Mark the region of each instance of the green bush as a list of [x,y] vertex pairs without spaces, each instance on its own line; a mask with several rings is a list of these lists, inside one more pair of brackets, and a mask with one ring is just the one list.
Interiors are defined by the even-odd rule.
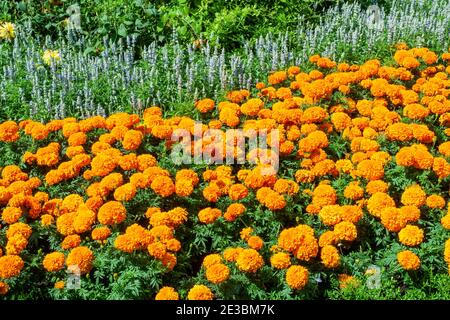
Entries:
[[[66,32],[66,24],[70,14],[69,9],[72,5],[78,5],[80,9],[82,33],[88,36],[99,47],[105,36],[114,41],[129,35],[136,35],[138,46],[147,45],[153,41],[164,43],[172,40],[174,30],[181,41],[187,42],[196,40],[200,38],[218,41],[225,47],[234,48],[242,46],[244,41],[270,32],[275,33],[281,30],[296,30],[299,15],[305,16],[309,22],[318,21],[322,13],[331,7],[343,1],[337,0],[304,0],[300,2],[292,0],[276,0],[268,2],[263,0],[242,1],[232,0],[92,0],[24,0],[18,1],[0,0],[0,21],[12,21],[20,24],[29,21],[36,35],[43,37],[50,36],[54,39]],[[355,1],[367,6],[372,4],[368,1]],[[388,4],[384,1],[379,1],[383,6]]]

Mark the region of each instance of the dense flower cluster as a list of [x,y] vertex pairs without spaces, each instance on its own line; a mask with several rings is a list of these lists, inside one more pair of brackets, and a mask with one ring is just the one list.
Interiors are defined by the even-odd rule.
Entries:
[[[224,297],[227,284],[245,278],[261,287],[280,279],[293,295],[316,283],[309,280],[314,274],[327,273],[343,288],[359,285],[357,275],[344,273],[349,265],[357,265],[348,253],[364,246],[376,246],[387,241],[398,242],[391,248],[383,248],[405,271],[416,271],[425,265],[428,240],[437,234],[429,229],[438,225],[441,233],[450,230],[450,210],[447,203],[450,170],[450,105],[449,52],[440,56],[426,48],[408,49],[403,45],[393,56],[394,66],[383,66],[379,60],[370,60],[360,65],[351,65],[314,54],[309,60],[312,71],[295,66],[271,73],[266,82],[260,82],[251,90],[231,90],[221,102],[206,98],[195,102],[195,118],[184,115],[164,116],[162,108],[154,106],[144,109],[142,115],[120,112],[107,117],[95,116],[85,119],[66,118],[45,123],[29,120],[0,123],[0,147],[21,150],[20,163],[0,165],[0,296],[17,289],[11,279],[23,272],[40,268],[53,281],[51,290],[65,290],[64,276],[68,271],[114,283],[118,277],[131,277],[130,273],[108,275],[112,269],[121,267],[126,262],[157,269],[161,275],[153,284],[153,298],[160,300],[205,300]],[[199,150],[224,161],[230,154],[248,160],[243,164],[194,164],[190,167],[171,162],[168,153],[180,145],[171,135],[181,128],[194,139],[181,148],[192,156]],[[224,144],[225,130],[231,127],[279,133],[278,152],[268,149],[276,143],[268,138],[268,148],[255,147],[247,152],[233,139],[231,151]],[[50,65],[61,60],[60,53],[48,50],[44,54],[43,60]],[[449,239],[442,247],[440,258],[450,266],[450,244]],[[2,25],[0,35],[4,38],[14,38],[14,27]],[[262,161],[279,157],[279,170]],[[179,278],[183,273],[196,274],[195,282]],[[209,121],[196,127],[198,116]],[[105,256],[115,257],[112,264]]]

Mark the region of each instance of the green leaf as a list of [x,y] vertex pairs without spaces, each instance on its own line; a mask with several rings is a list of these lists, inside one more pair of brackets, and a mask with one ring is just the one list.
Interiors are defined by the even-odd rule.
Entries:
[[123,24],[121,24],[118,29],[117,34],[122,37],[126,37],[128,33],[125,25]]

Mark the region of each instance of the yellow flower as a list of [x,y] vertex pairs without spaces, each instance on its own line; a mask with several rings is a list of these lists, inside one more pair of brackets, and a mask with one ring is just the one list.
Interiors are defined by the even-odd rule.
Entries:
[[53,63],[57,63],[61,61],[61,57],[59,51],[57,50],[52,50],[46,49],[48,50],[45,50],[42,56],[43,62],[48,65],[50,66]]
[[0,25],[0,39],[11,40],[15,38],[15,25],[9,22],[6,22]]

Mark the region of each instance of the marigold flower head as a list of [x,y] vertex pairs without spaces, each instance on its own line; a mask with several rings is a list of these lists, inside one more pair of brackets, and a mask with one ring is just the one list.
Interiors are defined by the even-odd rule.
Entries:
[[114,199],[117,201],[129,201],[133,199],[136,194],[137,191],[135,185],[131,183],[127,183],[117,188],[114,193]]
[[3,142],[10,143],[15,141],[19,139],[19,127],[16,122],[12,121],[6,121],[0,124],[0,141]]
[[51,272],[55,272],[63,269],[64,268],[65,258],[64,254],[60,252],[52,252],[54,253],[47,254],[44,259],[43,262],[44,267],[47,271]]
[[398,232],[403,228],[405,227],[408,221],[406,216],[401,213],[403,212],[399,209],[394,207],[386,207],[388,208],[383,208],[381,212],[381,221],[382,223],[388,231],[394,232]]
[[225,265],[221,263],[217,263],[207,268],[205,273],[207,280],[215,284],[221,283],[225,281],[229,278],[230,272],[229,268]]
[[79,235],[77,234],[73,235],[66,236],[61,244],[62,249],[66,250],[74,248],[79,246],[81,242],[81,239]]
[[214,296],[212,292],[207,286],[203,285],[194,285],[189,291],[187,297],[188,300],[213,300]]
[[246,272],[253,273],[257,272],[264,264],[264,261],[261,255],[256,250],[252,249],[243,249],[239,254],[236,260],[237,267],[242,271]]
[[418,245],[422,243],[424,239],[424,234],[423,230],[416,226],[410,225],[405,226],[402,230],[401,229],[398,235],[399,236],[399,240],[402,244],[413,247]]
[[80,269],[80,274],[85,274],[90,272],[93,266],[94,254],[89,248],[84,246],[73,248],[68,255],[66,260],[66,264],[68,267],[75,266]]
[[237,248],[228,248],[223,251],[223,255],[224,259],[228,262],[236,262],[237,258],[242,250],[244,250],[244,249],[239,247]]
[[361,199],[364,195],[364,189],[357,184],[351,183],[353,184],[349,184],[344,190],[344,197],[345,197],[352,200],[356,200]]
[[52,215],[48,214],[45,214],[41,216],[41,225],[43,226],[47,226],[52,225],[55,221],[54,217]]
[[354,241],[357,237],[357,231],[356,227],[353,223],[346,221],[342,221],[334,226],[334,228],[333,233],[336,241]]
[[205,113],[210,111],[214,109],[215,104],[214,100],[208,98],[197,101],[195,104],[195,106],[201,113]]
[[403,250],[405,251],[400,251],[397,255],[397,260],[400,265],[404,270],[411,271],[418,270],[420,267],[421,262],[420,261],[419,257],[414,253],[413,252],[408,250]]
[[378,192],[372,195],[367,202],[367,208],[369,212],[369,213],[376,217],[380,217],[383,209],[389,207],[395,207],[395,203],[394,200],[386,193]]
[[191,195],[194,190],[194,187],[192,181],[187,179],[177,179],[175,183],[175,192],[178,196],[185,197]]
[[286,281],[290,288],[300,290],[304,288],[308,282],[309,278],[309,273],[307,269],[301,266],[298,265],[294,265],[289,267],[286,273]]
[[247,197],[248,193],[248,189],[242,184],[234,184],[229,188],[228,193],[228,194],[231,200],[236,201],[244,198]]
[[3,211],[1,215],[2,220],[6,223],[8,224],[12,224],[17,222],[22,215],[22,210],[21,208],[13,207],[6,207]]
[[442,196],[433,194],[427,197],[426,201],[426,205],[430,208],[437,208],[442,209],[445,207],[446,203],[445,199]]
[[111,234],[111,230],[106,226],[99,226],[92,230],[91,235],[92,239],[95,240],[99,241],[106,240]]
[[233,221],[243,213],[245,212],[246,208],[243,204],[238,203],[234,203],[229,206],[228,207],[224,215],[224,219],[231,222],[232,221]]
[[179,295],[173,287],[164,286],[166,287],[162,287],[158,292],[155,297],[155,300],[179,300]]
[[271,266],[277,269],[287,269],[291,264],[291,258],[289,254],[287,253],[282,252],[278,252],[278,253],[273,254],[270,259]]
[[9,290],[9,285],[4,282],[0,281],[0,296],[2,296],[3,294],[3,296],[7,294]]
[[264,241],[258,236],[250,236],[247,240],[247,242],[250,248],[257,250],[259,250],[263,247],[264,243]]
[[171,178],[164,176],[160,175],[162,176],[158,176],[151,182],[151,187],[154,192],[162,197],[167,197],[171,195],[175,192],[175,186]]
[[114,201],[109,201],[101,206],[98,212],[98,221],[103,224],[108,225],[118,224],[124,221],[126,217],[126,210],[124,206],[120,202]]
[[125,134],[123,138],[122,145],[124,149],[129,150],[134,150],[138,149],[141,144],[143,139],[143,135],[142,132],[135,130],[128,130]]
[[418,185],[416,184],[411,186],[410,186],[402,193],[401,200],[402,204],[407,205],[411,205],[419,207],[425,204],[426,200],[426,195],[422,188]]
[[332,269],[338,267],[340,264],[340,256],[338,251],[337,248],[332,245],[325,245],[321,250],[321,255],[320,253],[322,264],[327,268]]
[[340,222],[342,221],[343,212],[342,211],[342,207],[338,205],[325,205],[320,209],[319,216],[322,222],[326,225],[330,226],[335,225]]
[[222,215],[222,211],[221,213],[220,209],[208,207],[199,211],[198,216],[199,220],[204,223],[207,224],[209,224],[214,222]]
[[0,278],[7,279],[14,277],[20,274],[20,273],[24,266],[24,262],[23,262],[22,258],[17,255],[6,255],[0,257]]
[[243,228],[240,233],[240,238],[244,240],[245,241],[247,241],[250,237],[254,230],[250,227],[245,227],[247,228]]
[[166,253],[166,247],[163,243],[159,242],[152,242],[154,243],[150,243],[147,248],[150,255],[151,256],[157,259],[158,259],[162,260]]

